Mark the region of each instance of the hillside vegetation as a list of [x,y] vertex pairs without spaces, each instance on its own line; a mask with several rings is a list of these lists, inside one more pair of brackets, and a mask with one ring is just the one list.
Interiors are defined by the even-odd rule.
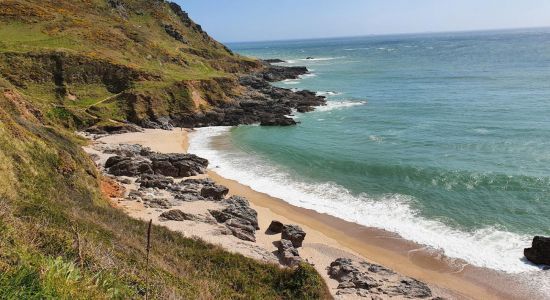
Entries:
[[[240,93],[235,74],[249,72],[261,67],[258,62],[236,55],[210,37],[176,5],[156,0],[0,0],[0,299],[119,299],[142,298],[146,288],[145,248],[147,224],[130,218],[110,205],[99,187],[104,180],[81,147],[86,141],[74,134],[74,130],[101,124],[120,124],[124,121],[143,122],[171,114],[185,115],[206,110]],[[149,275],[150,296],[154,299],[264,299],[327,298],[328,293],[322,279],[311,266],[303,265],[295,269],[286,269],[252,260],[198,240],[187,238],[161,227],[153,227]]]

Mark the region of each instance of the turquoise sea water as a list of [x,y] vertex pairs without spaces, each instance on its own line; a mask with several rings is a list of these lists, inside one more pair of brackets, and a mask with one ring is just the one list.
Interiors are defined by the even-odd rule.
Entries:
[[511,272],[529,271],[531,267],[522,260],[522,249],[534,234],[550,235],[550,29],[535,30],[389,36],[277,42],[238,43],[229,45],[238,53],[261,58],[281,58],[288,62],[282,65],[306,65],[313,75],[278,83],[281,87],[312,90],[328,96],[329,105],[312,113],[296,115],[299,125],[287,128],[244,126],[233,129],[224,138],[233,150],[215,160],[221,169],[226,168],[226,176],[242,179],[254,187],[295,204],[325,212],[366,225],[387,229],[474,264]]

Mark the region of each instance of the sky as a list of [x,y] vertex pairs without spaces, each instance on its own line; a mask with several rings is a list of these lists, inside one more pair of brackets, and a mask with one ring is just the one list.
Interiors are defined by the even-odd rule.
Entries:
[[550,27],[550,0],[276,0],[175,0],[198,23],[213,37],[223,42],[279,40],[308,38],[341,37],[381,34],[463,31],[495,29],[538,27]]

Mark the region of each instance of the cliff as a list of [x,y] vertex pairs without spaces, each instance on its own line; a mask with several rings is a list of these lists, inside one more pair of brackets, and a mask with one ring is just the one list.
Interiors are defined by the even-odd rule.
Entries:
[[74,134],[75,129],[99,132],[131,130],[128,121],[147,127],[226,125],[261,123],[268,125],[293,125],[285,115],[296,109],[307,111],[325,101],[309,92],[296,93],[272,87],[265,82],[299,74],[274,68],[263,62],[239,56],[213,39],[176,4],[158,0],[2,0],[0,4],[0,250],[0,296],[8,298],[140,298],[145,294],[147,273],[151,298],[322,298],[327,296],[326,288],[319,276],[310,266],[303,265],[295,269],[284,269],[226,252],[220,248],[196,239],[188,239],[161,227],[153,227],[153,244],[149,273],[145,267],[146,224],[130,218],[110,205],[104,192],[109,189],[109,182],[97,172],[93,163],[80,148],[87,141]]

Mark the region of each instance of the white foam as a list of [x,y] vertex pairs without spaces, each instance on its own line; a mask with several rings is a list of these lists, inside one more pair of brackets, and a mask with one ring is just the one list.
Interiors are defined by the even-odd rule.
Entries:
[[325,112],[329,111],[342,109],[357,106],[365,105],[368,102],[364,101],[327,101],[327,105],[326,106],[322,106],[316,107],[315,111],[320,112]]
[[270,163],[266,160],[250,153],[246,153],[231,146],[222,151],[211,148],[212,139],[219,136],[226,140],[230,127],[219,127],[215,128],[201,128],[190,134],[190,152],[209,159],[211,166],[216,166],[216,170],[221,176],[238,181],[256,190],[284,200],[291,204],[331,215],[366,226],[379,228],[397,233],[405,238],[444,252],[448,257],[462,259],[474,265],[512,273],[518,273],[540,270],[535,266],[522,262],[523,248],[530,245],[530,237],[504,231],[497,228],[489,227],[470,232],[454,229],[437,220],[428,219],[421,216],[412,207],[410,198],[396,194],[374,199],[365,194],[354,195],[341,186],[330,182],[320,183],[307,182],[302,178],[295,178],[290,170]]
[[298,84],[300,83],[300,79],[286,79],[282,81],[281,82],[281,83],[289,85],[293,85]]
[[341,93],[333,91],[320,91],[315,93],[317,94],[315,95],[320,96],[332,96],[341,95]]
[[308,61],[312,62],[321,61],[328,61],[340,59],[345,58],[345,56],[341,56],[339,57],[324,57],[314,58],[306,59],[308,58],[300,59],[297,60],[301,61]]

